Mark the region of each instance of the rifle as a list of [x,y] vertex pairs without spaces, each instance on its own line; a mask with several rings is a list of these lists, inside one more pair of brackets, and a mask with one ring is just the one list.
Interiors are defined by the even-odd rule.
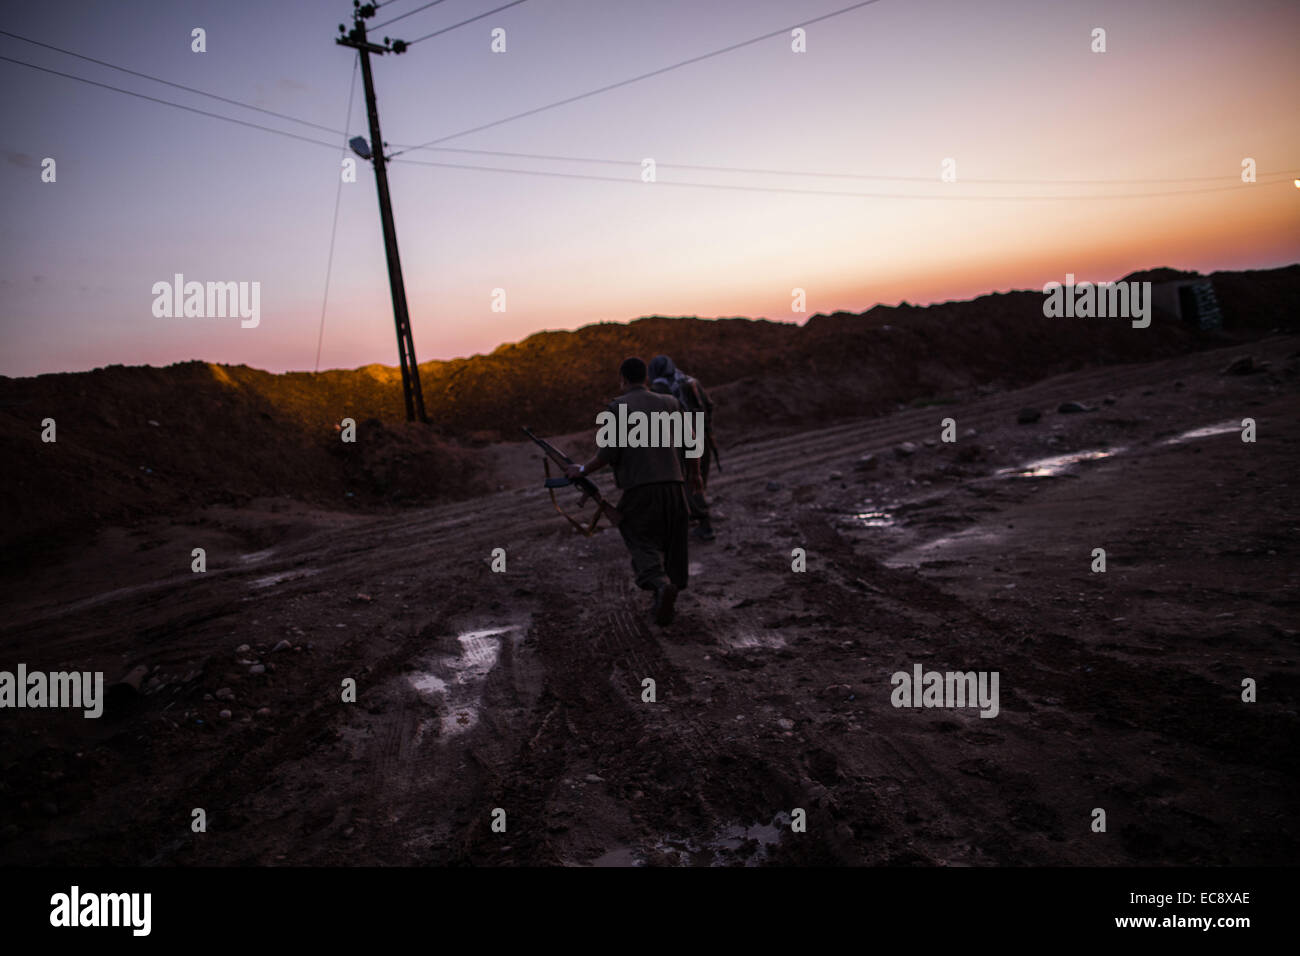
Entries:
[[705,431],[707,450],[711,455],[719,473],[723,470],[721,464],[711,425],[711,419],[714,405],[708,398],[698,380],[690,377],[689,384],[694,395],[693,406],[696,410],[704,410],[706,417]]
[[[618,509],[604,500],[597,485],[585,476],[571,479],[563,475],[552,477],[550,469],[550,461],[554,461],[562,467],[575,463],[557,448],[537,436],[526,426],[521,430],[541,448],[547,457],[543,459],[545,475],[544,487],[548,490],[555,510],[569,521],[576,530],[588,537],[594,535],[599,518],[604,514],[612,525],[617,526],[623,517]],[[580,509],[590,497],[596,504],[596,511],[589,525],[584,525],[561,508],[556,499],[555,488],[574,485],[583,493],[578,503]]]

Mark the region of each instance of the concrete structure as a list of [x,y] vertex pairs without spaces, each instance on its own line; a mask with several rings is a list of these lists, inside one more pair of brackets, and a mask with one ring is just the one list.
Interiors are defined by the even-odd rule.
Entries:
[[1192,324],[1203,330],[1222,329],[1223,321],[1212,283],[1208,278],[1197,277],[1152,284],[1151,296],[1153,308],[1177,317],[1182,321]]

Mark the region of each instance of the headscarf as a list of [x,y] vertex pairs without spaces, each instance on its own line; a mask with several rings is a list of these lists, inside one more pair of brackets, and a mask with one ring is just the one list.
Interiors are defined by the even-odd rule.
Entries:
[[686,375],[677,369],[670,357],[666,355],[657,355],[651,361],[648,367],[648,376],[655,385],[662,379],[672,394],[680,398],[683,385],[687,379]]

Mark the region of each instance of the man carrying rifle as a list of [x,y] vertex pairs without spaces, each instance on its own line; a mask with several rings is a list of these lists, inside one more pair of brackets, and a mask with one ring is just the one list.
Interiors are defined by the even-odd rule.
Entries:
[[698,525],[691,534],[703,541],[712,541],[715,537],[711,524],[710,512],[704,489],[708,479],[710,454],[716,456],[717,452],[713,437],[712,422],[713,403],[697,380],[677,369],[671,358],[665,355],[658,355],[651,360],[648,371],[652,391],[674,396],[687,413],[703,412],[705,416],[705,452],[700,463],[702,486],[697,490],[693,488],[688,491],[688,503],[691,520]]
[[[602,447],[588,463],[567,465],[565,472],[570,479],[593,473],[609,465],[613,468],[617,485],[624,493],[617,507],[623,516],[618,528],[630,553],[638,587],[655,592],[652,609],[657,624],[666,625],[672,622],[677,593],[687,587],[689,510],[685,494],[683,468],[678,449],[670,447],[609,447]],[[617,416],[619,405],[627,405],[627,413],[681,412],[679,402],[670,395],[654,394],[646,388],[647,368],[640,358],[627,358],[620,367],[620,385],[624,393],[610,403],[609,410]],[[687,473],[693,490],[703,488],[697,459],[687,459]]]

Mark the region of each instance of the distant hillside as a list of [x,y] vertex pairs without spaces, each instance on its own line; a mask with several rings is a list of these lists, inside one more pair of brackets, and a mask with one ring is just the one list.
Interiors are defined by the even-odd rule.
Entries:
[[[474,494],[479,488],[474,444],[515,439],[525,423],[548,435],[590,428],[596,412],[617,392],[617,366],[625,356],[666,353],[708,387],[718,405],[720,439],[724,445],[766,431],[880,411],[899,403],[939,399],[968,388],[1017,386],[1084,365],[1144,360],[1279,329],[1296,330],[1300,314],[1300,264],[1277,270],[1216,274],[1212,277],[1225,318],[1225,332],[1210,336],[1158,315],[1149,329],[1134,329],[1123,319],[1046,319],[1041,292],[1015,292],[929,306],[876,307],[863,314],[813,315],[804,326],[760,320],[649,317],[625,324],[603,323],[568,332],[541,332],[482,356],[421,364],[422,391],[433,428],[406,424],[397,369],[373,365],[350,371],[274,374],[247,367],[188,362],[163,368],[112,366],[94,371],[0,380],[0,454],[5,462],[2,540],[13,545],[136,515],[266,495],[287,495],[335,507],[428,501]],[[339,443],[336,424],[346,416],[365,424],[355,446]],[[40,422],[49,416],[57,421],[57,445],[40,442]],[[1158,269],[1127,278],[1159,281],[1183,274]]]
[[[1139,330],[1118,319],[1044,319],[1041,292],[1012,292],[929,306],[877,306],[864,314],[813,315],[804,325],[762,320],[647,317],[628,323],[601,323],[570,331],[540,332],[482,356],[420,364],[426,410],[440,432],[471,441],[517,440],[519,425],[529,424],[548,433],[570,432],[590,425],[595,414],[617,390],[617,366],[625,356],[666,354],[724,398],[730,382],[757,389],[767,399],[730,402],[725,415],[730,428],[799,424],[811,417],[863,414],[899,402],[980,384],[1018,385],[1082,365],[1143,360],[1216,341],[1168,319]],[[400,377],[395,367],[367,366],[357,370],[275,375],[240,366],[225,369],[232,379],[304,423],[328,424],[344,416],[404,419]],[[1213,275],[1229,334],[1249,336],[1275,327],[1294,328],[1300,309],[1300,264],[1277,270]],[[1137,281],[1161,281],[1195,274],[1162,269],[1125,277]]]

